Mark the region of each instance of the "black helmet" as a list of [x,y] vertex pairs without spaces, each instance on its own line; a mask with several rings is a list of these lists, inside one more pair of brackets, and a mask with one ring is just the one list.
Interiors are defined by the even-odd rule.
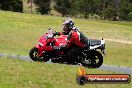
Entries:
[[66,19],[68,20],[64,20],[63,24],[64,26],[63,30],[66,31],[70,31],[74,26],[74,21],[71,19]]

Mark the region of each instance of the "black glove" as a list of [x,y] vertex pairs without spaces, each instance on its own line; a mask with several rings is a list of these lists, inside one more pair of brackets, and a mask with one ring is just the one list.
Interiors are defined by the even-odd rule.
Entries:
[[53,34],[54,36],[58,35],[59,37],[60,33],[61,32],[56,32]]

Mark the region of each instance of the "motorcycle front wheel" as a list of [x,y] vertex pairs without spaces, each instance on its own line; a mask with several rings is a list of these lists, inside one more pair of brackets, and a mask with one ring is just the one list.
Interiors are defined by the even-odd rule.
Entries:
[[38,59],[38,49],[35,47],[34,47],[30,50],[29,54],[30,58],[34,61],[37,61]]
[[36,61],[43,62],[41,61],[47,62],[49,59],[44,58],[43,56],[41,57],[38,56],[38,48],[34,47],[30,50],[29,54],[30,58],[34,61]]

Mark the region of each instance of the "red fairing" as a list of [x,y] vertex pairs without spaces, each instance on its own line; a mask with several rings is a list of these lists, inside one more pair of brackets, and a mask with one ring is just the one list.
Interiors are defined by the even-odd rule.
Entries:
[[36,44],[36,48],[38,48],[39,52],[39,56],[41,56],[44,51],[50,51],[54,50],[53,47],[56,46],[56,47],[68,44],[69,47],[72,43],[73,43],[80,47],[83,47],[85,45],[81,43],[80,40],[80,34],[76,31],[72,31],[71,34],[72,35],[70,39],[67,41],[67,35],[60,35],[60,37],[56,38],[55,38],[50,34],[47,33],[40,38],[37,45]]
[[67,35],[61,35],[60,37],[56,38],[55,46],[66,45],[67,37]]
[[61,36],[57,38],[51,37],[47,32],[45,35],[41,36],[38,42],[38,44],[36,44],[36,48],[37,48],[39,52],[38,53],[40,57],[44,51],[50,51],[54,50],[53,47],[56,46],[65,45],[66,44],[67,36],[65,35],[61,35]]

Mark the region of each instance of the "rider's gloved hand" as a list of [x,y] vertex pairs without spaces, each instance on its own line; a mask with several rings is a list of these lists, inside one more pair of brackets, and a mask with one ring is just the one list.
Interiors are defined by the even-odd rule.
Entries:
[[53,34],[54,36],[58,35],[59,37],[60,33],[61,32],[54,32]]

